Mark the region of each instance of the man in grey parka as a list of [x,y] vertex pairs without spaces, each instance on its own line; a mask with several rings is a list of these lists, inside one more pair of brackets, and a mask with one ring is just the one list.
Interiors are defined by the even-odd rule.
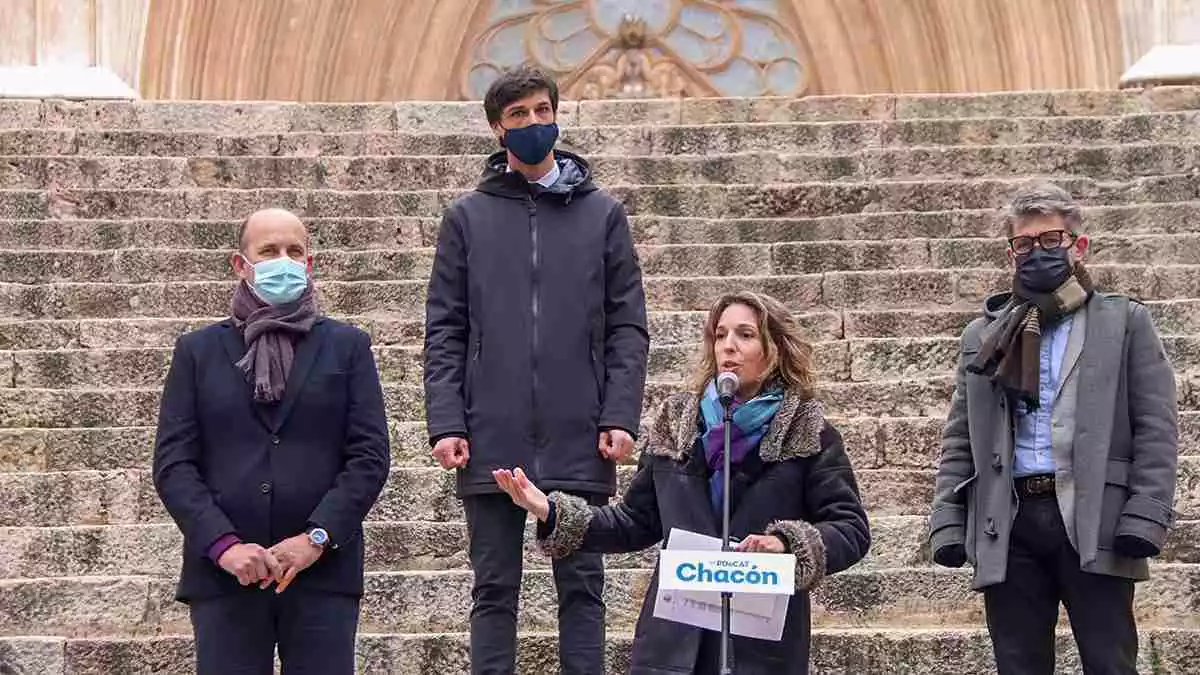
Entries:
[[956,386],[944,433],[930,521],[931,549],[938,564],[957,568],[968,562],[974,567],[973,588],[982,591],[999,675],[1049,675],[1055,671],[1054,632],[1060,601],[1066,606],[1085,673],[1136,675],[1137,637],[1133,608],[1134,582],[1149,578],[1147,559],[1158,554],[1173,522],[1178,440],[1175,377],[1147,308],[1126,296],[1096,292],[1082,263],[1089,241],[1081,232],[1081,213],[1066,190],[1044,183],[1021,190],[1007,212],[1008,256],[1014,267],[1013,290],[987,298],[983,316],[972,321],[962,334]]

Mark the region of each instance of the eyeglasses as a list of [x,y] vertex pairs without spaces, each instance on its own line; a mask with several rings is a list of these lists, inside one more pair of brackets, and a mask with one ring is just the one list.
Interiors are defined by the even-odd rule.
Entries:
[[1069,244],[1068,237],[1074,238],[1075,233],[1064,230],[1051,230],[1041,233],[1037,237],[1025,236],[1017,236],[1009,239],[1008,243],[1015,254],[1024,255],[1033,251],[1035,239],[1043,250],[1053,250]]

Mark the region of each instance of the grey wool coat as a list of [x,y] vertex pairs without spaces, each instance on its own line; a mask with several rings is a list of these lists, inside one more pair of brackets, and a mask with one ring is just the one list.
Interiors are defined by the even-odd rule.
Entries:
[[[864,557],[871,543],[867,518],[860,502],[855,476],[838,430],[826,423],[819,403],[787,393],[757,452],[752,454],[731,473],[731,536],[741,539],[751,534],[778,534],[795,557],[797,593],[790,600],[782,641],[774,642],[734,636],[731,644],[735,671],[740,675],[803,675],[808,672],[810,619],[809,592],[824,576],[846,569]],[[640,551],[663,541],[673,527],[718,537],[722,526],[709,500],[709,474],[700,435],[699,398],[683,392],[667,398],[643,437],[638,471],[619,504],[593,508],[580,499],[557,492],[550,495],[556,514],[550,526],[538,528],[543,550],[558,558],[579,550],[608,553]],[[675,675],[693,672],[701,651],[702,629],[653,617],[659,577],[654,573],[635,631],[631,669],[633,675]]]
[[[1161,549],[1174,518],[1178,436],[1175,376],[1146,306],[1123,296],[1096,292],[1074,315],[1052,413],[1052,452],[1056,465],[1056,493],[1068,536],[1079,554],[1081,570],[1143,581],[1149,577],[1148,560],[1125,557],[1112,549],[1117,535],[1135,535]],[[1005,581],[1010,535],[1019,503],[1013,484],[1014,444],[1012,405],[1001,387],[990,379],[964,370],[1010,309],[1010,294],[1000,294],[987,300],[984,315],[969,324],[962,335],[956,387],[945,427],[930,520],[931,551],[949,544],[964,543],[968,562],[974,567],[973,588],[980,589]]]

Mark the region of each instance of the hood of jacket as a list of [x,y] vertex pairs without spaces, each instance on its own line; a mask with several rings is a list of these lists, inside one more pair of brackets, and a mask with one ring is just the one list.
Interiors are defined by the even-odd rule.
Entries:
[[519,172],[509,170],[507,159],[507,151],[500,151],[489,156],[477,187],[477,191],[506,198],[519,199],[526,199],[533,195],[550,195],[559,197],[569,202],[572,197],[589,193],[599,189],[592,181],[590,165],[581,157],[571,152],[555,149],[554,153],[560,172],[558,180],[548,188],[529,181]]
[[983,314],[989,322],[997,319],[1008,309],[1012,306],[1014,295],[1012,291],[1003,291],[989,296],[984,300]]

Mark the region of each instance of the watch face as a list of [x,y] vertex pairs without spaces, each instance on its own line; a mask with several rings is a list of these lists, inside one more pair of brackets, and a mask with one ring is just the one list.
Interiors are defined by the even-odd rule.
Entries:
[[324,545],[328,541],[328,536],[325,530],[318,528],[310,532],[310,538],[315,544]]

